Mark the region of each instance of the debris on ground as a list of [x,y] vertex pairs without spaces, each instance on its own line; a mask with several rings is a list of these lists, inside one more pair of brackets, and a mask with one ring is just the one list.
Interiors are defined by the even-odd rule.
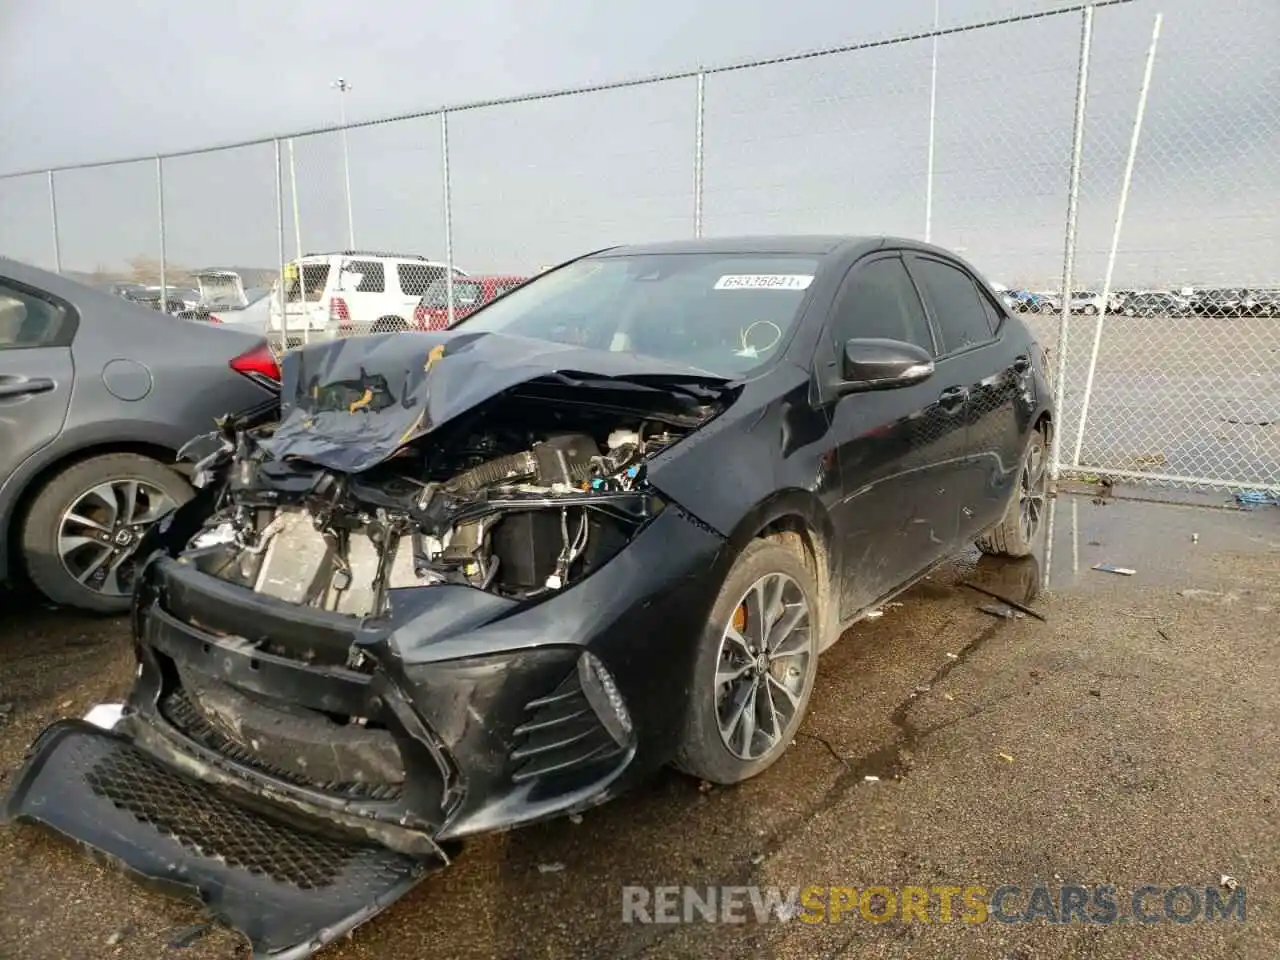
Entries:
[[110,934],[105,940],[106,946],[115,946],[121,943],[125,939],[130,936],[137,930],[133,923],[128,923],[123,927]]
[[1224,874],[1220,876],[1219,882],[1220,886],[1230,891],[1234,891],[1238,886],[1238,880],[1232,876]]
[[1169,643],[1172,643],[1172,641],[1168,634],[1162,629],[1158,628],[1156,632],[1162,639]]
[[168,946],[175,949],[181,949],[189,947],[207,934],[212,928],[212,924],[209,920],[200,923],[178,928],[170,932],[168,939]]
[[1089,695],[1094,697],[1101,698],[1102,694],[1100,689],[1095,688],[1089,690]]
[[700,780],[698,784],[698,792],[702,794],[708,794],[714,790],[714,785],[708,781],[704,780]]
[[875,619],[884,616],[884,609],[877,609],[869,611],[864,615],[864,619]]
[[997,755],[1000,759],[1011,763],[1015,761],[1013,756],[1007,753],[1002,752]]
[[1131,576],[1136,575],[1136,569],[1117,566],[1112,564],[1101,563],[1094,565],[1092,569],[1103,572],[1126,576]]
[[549,863],[540,863],[537,868],[539,873],[544,874],[559,873],[565,869],[565,865],[560,862],[551,862]]
[[753,866],[761,864],[765,859],[765,854],[761,852],[753,852],[749,858],[750,862]]
[[1199,543],[1199,534],[1194,532],[1191,536],[1192,543]]
[[959,660],[959,655],[951,652],[946,653],[946,658],[950,660]]
[[982,612],[995,617],[1005,619],[1021,619],[1026,616],[1019,611],[993,604],[984,604],[976,607]]
[[583,816],[580,814],[571,814],[568,818],[571,823],[577,825],[581,824],[583,821]]
[[1247,505],[1280,505],[1280,496],[1263,490],[1245,490],[1235,494],[1236,502]]
[[864,775],[864,782],[872,783],[880,781],[880,777],[873,775]]
[[917,694],[921,694],[928,693],[932,687],[926,684],[920,684],[915,687],[913,691]]
[[949,693],[945,693],[942,695],[945,701],[954,701],[954,696]]
[[1000,601],[1008,606],[1034,617],[1043,622],[1047,622],[1047,618],[1042,614],[1024,603],[1010,598],[978,584],[968,581],[963,581],[962,585]]

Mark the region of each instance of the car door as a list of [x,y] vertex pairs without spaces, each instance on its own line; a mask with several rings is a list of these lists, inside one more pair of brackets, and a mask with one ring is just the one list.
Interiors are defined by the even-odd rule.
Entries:
[[965,390],[967,397],[964,466],[959,475],[958,530],[960,543],[971,540],[1001,519],[1017,478],[1034,404],[1033,368],[1027,341],[1006,335],[1005,314],[980,281],[958,262],[914,252],[907,257],[908,268],[923,293],[930,314],[942,340],[937,370]]
[[[833,524],[842,544],[841,617],[845,620],[894,590],[952,551],[956,541],[956,502],[953,485],[957,458],[963,455],[965,398],[961,385],[942,373],[910,386],[845,395],[831,404],[832,432],[837,448],[843,495],[832,511]],[[823,346],[840,356],[846,339],[867,337],[892,339],[915,344],[935,355],[935,337],[917,291],[899,253],[892,251],[858,261],[846,276],[833,303]]]
[[0,276],[0,487],[4,486],[18,466],[56,438],[64,425],[72,393],[73,366],[70,346],[78,320],[73,307],[41,291]]

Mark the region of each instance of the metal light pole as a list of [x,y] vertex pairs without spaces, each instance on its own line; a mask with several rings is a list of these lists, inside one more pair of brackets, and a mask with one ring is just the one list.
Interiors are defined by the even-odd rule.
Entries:
[[340,77],[331,83],[331,87],[339,91],[340,115],[341,126],[340,130],[343,155],[345,192],[347,211],[349,247],[355,249],[355,240],[353,220],[348,141],[347,134],[347,125],[345,109],[345,95],[353,88],[344,78]]
[[928,133],[924,240],[931,243],[932,233],[936,123],[936,102],[938,63],[938,37],[940,6],[940,0],[935,0],[934,9],[930,83],[929,112],[929,124]]

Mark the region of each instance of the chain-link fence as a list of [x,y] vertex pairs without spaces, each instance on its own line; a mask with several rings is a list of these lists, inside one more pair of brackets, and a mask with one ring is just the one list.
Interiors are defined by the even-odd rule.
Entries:
[[104,285],[128,281],[160,288],[188,307],[209,267],[236,272],[245,288],[274,290],[250,309],[281,344],[383,329],[442,326],[532,273],[576,254],[612,244],[695,235],[783,232],[888,233],[928,239],[961,253],[1002,286],[1054,355],[1059,402],[1058,459],[1063,471],[1204,487],[1280,489],[1280,264],[1273,254],[1280,226],[1280,72],[1274,67],[1280,8],[1273,0],[1102,0],[977,23],[938,22],[933,30],[780,58],[452,108],[173,156],[0,176],[0,252]]

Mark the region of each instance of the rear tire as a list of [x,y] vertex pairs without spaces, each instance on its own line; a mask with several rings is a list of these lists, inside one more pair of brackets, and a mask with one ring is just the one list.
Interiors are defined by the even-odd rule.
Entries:
[[388,333],[396,333],[405,331],[409,329],[409,325],[403,318],[396,316],[386,316],[380,318],[372,325],[371,333],[375,334]]
[[978,539],[975,543],[984,554],[1009,557],[1023,557],[1032,553],[1039,534],[1047,501],[1047,451],[1044,433],[1036,429],[1032,434],[1019,468],[1018,479],[1001,523]]
[[685,731],[674,763],[686,773],[717,784],[733,784],[761,774],[784,754],[803,719],[816,676],[821,618],[816,587],[802,556],[773,539],[753,540],[738,557],[721,588],[699,642],[686,711]]
[[[38,492],[26,516],[22,531],[22,549],[28,578],[53,603],[95,613],[116,614],[128,611],[131,601],[133,552],[146,529],[160,518],[149,513],[182,505],[194,494],[182,476],[152,458],[124,453],[99,456],[77,463],[57,474]],[[143,491],[140,497],[135,491],[132,515],[143,520],[130,524],[131,517],[114,514],[102,496],[96,497],[100,506],[96,516],[89,516],[94,490],[107,490],[113,497],[118,489],[132,484]],[[108,568],[114,578],[95,589],[93,574],[79,581],[69,567],[88,570],[104,552],[111,555],[93,570]],[[108,530],[113,534],[128,530],[127,546],[97,542],[96,535]],[[71,512],[89,522],[80,523],[67,517]]]

